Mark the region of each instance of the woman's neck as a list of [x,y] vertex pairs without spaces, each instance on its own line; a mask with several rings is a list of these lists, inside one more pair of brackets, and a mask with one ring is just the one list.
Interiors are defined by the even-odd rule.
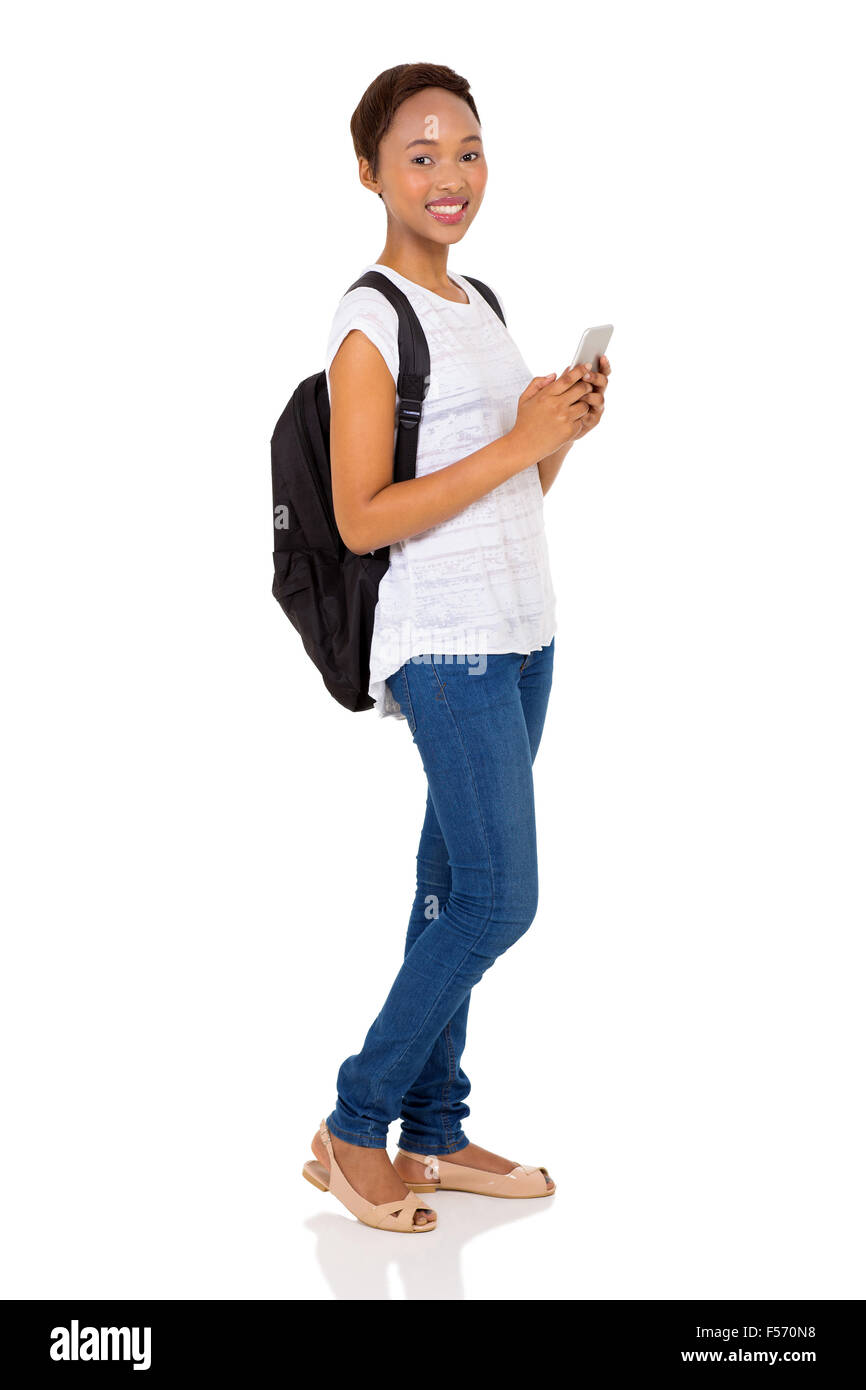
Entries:
[[385,246],[376,263],[384,265],[417,284],[437,293],[454,289],[454,283],[449,279],[447,267],[448,246],[420,247],[395,246],[388,237]]

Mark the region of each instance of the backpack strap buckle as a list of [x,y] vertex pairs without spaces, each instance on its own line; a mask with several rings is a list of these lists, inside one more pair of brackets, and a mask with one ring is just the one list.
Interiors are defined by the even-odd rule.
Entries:
[[429,379],[409,372],[400,374],[398,385],[398,389],[400,396],[399,417],[400,423],[408,429],[412,429],[417,427],[422,417],[423,401],[427,391]]
[[400,404],[399,417],[401,424],[411,429],[419,424],[422,414],[422,401],[403,397]]

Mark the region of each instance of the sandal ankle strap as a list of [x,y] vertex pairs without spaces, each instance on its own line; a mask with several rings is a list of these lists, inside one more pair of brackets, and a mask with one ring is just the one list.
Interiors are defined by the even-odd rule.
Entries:
[[439,1162],[438,1156],[430,1155],[423,1156],[419,1154],[404,1150],[398,1147],[397,1152],[417,1162],[425,1165],[424,1172],[425,1178],[429,1181],[438,1180],[440,1177]]

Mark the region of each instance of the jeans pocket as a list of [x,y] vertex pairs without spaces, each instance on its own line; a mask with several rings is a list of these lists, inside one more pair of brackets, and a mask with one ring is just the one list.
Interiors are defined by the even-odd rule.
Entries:
[[416,722],[410,694],[405,666],[403,666],[387,680],[387,685],[405,717],[413,739],[416,731]]

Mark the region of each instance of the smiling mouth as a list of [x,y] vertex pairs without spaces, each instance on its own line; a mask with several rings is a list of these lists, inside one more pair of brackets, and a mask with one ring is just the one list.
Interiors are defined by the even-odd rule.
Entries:
[[426,205],[426,210],[438,221],[448,223],[455,223],[461,221],[468,204],[468,199],[463,198],[457,199],[443,199],[437,202]]

